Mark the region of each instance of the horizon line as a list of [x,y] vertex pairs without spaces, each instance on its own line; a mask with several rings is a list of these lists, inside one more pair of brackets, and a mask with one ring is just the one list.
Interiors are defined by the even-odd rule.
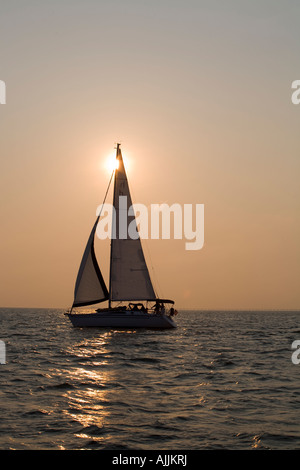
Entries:
[[[225,312],[243,312],[241,311],[248,312],[275,312],[279,311],[294,312],[300,312],[300,308],[245,308],[247,307],[239,308],[212,308],[188,307],[190,308],[182,307],[177,307],[176,306],[177,310],[186,311],[195,311],[210,312],[214,311]],[[36,310],[40,309],[61,310],[68,310],[70,307],[49,307],[45,306],[41,307],[24,307],[16,306],[12,307],[6,306],[0,306],[0,309],[32,309]]]

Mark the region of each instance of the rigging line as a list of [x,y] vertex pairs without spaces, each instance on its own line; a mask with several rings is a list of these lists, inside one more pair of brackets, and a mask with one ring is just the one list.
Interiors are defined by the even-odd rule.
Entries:
[[[164,295],[161,287],[153,264],[150,250],[147,238],[143,239],[143,243],[141,237],[140,239],[142,247],[146,248],[147,254],[145,258],[147,267],[151,269],[151,273],[149,272],[151,282],[155,293],[158,298],[164,298]],[[134,193],[130,187],[130,190],[131,196],[133,200],[137,200]],[[139,234],[139,230],[137,230],[138,232]]]
[[154,280],[154,284],[156,284],[156,286],[154,285],[153,287],[156,294],[158,298],[164,298],[164,295],[157,276],[152,260],[151,253],[149,248],[148,241],[147,239],[142,240],[145,241],[144,246],[146,248],[152,271]]
[[115,170],[116,169],[114,169],[110,178],[110,180],[106,191],[102,205],[98,218],[100,219],[102,213],[103,207],[105,203],[107,196],[111,183]]

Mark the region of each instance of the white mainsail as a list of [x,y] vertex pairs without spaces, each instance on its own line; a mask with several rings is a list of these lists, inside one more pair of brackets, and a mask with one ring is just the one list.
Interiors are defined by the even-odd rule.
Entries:
[[73,307],[76,307],[90,305],[104,301],[109,298],[108,291],[99,268],[94,251],[94,241],[95,233],[100,216],[98,216],[92,230],[82,259],[77,278],[75,287]]
[[[123,162],[121,151],[118,143],[117,150],[117,159],[119,164],[118,168],[115,172],[114,195],[113,202],[115,218],[112,225],[114,233],[111,242],[110,286],[109,293],[111,301],[144,300],[154,300],[156,298],[144,256],[140,238],[132,239],[128,234],[128,226],[136,223],[134,215],[128,216],[128,210],[132,205],[132,203],[127,178]],[[126,196],[126,207],[120,207],[120,196]],[[124,210],[125,218],[119,213]],[[122,220],[126,221],[126,225],[122,224]]]

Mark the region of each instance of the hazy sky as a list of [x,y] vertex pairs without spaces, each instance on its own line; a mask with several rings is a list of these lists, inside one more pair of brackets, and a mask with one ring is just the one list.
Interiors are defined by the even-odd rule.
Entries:
[[[148,240],[145,249],[152,277],[160,295],[175,299],[178,308],[229,309],[300,309],[300,188],[300,143],[299,139],[300,107],[291,103],[291,82],[299,78],[300,5],[298,0],[147,0],[0,0],[0,79],[5,81],[7,89],[6,104],[0,106],[1,269],[0,306],[17,307],[69,307],[73,300],[74,285],[83,250],[95,218],[97,206],[102,203],[110,175],[104,165],[118,140],[121,144],[134,202],[147,204],[156,203],[205,204],[205,245],[200,251],[185,251],[185,240]],[[108,279],[108,245],[96,240],[97,257]]]

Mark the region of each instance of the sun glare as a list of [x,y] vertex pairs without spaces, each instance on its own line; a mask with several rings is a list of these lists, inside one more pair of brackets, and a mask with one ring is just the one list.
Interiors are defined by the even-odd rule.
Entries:
[[[110,175],[111,175],[113,171],[118,169],[119,167],[119,162],[116,158],[116,156],[115,149],[113,152],[109,152],[106,157],[104,157],[100,163],[101,168],[105,171]],[[127,173],[130,172],[131,165],[132,159],[129,155],[129,158],[127,151],[125,156],[123,152],[122,151],[122,156],[126,170]]]
[[119,161],[116,158],[115,154],[113,155],[108,156],[105,162],[105,168],[107,169],[108,173],[112,173],[114,170],[118,169],[119,165]]

